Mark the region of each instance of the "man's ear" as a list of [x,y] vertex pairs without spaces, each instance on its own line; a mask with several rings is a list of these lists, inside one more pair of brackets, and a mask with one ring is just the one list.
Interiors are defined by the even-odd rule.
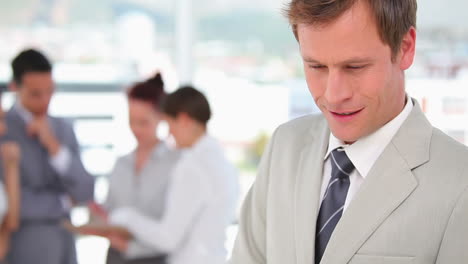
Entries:
[[414,61],[415,54],[416,40],[416,29],[412,26],[408,32],[407,32],[403,38],[400,51],[401,56],[400,65],[401,70],[406,70],[411,67]]

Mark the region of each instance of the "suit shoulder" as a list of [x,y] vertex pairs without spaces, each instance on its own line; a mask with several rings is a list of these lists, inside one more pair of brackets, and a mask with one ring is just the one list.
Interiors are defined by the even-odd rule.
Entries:
[[[468,149],[466,146],[455,140],[440,130],[434,127],[431,142],[431,147],[432,151],[442,152],[443,154],[456,160],[464,161],[468,160]],[[463,162],[459,164],[466,164]]]
[[62,127],[72,127],[72,120],[66,118],[50,116],[50,120],[55,123],[61,126]]
[[464,145],[455,140],[438,129],[434,127],[431,142],[431,163],[436,164],[441,168],[445,169],[445,177],[451,177],[457,184],[461,184],[468,187],[468,148]]
[[11,109],[7,111],[5,115],[5,121],[7,124],[11,124],[16,123],[21,120],[19,116],[16,112]]

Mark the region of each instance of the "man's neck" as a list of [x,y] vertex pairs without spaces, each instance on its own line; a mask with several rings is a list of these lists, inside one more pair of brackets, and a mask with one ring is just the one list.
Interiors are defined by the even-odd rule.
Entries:
[[35,119],[36,118],[32,112],[25,108],[21,101],[19,100],[17,100],[14,107],[15,107],[18,113],[25,122],[28,123]]
[[138,152],[148,152],[153,150],[154,148],[160,141],[159,139],[155,137],[155,138],[147,142],[143,142],[138,144],[137,149]]
[[188,147],[193,147],[202,137],[206,135],[206,126],[197,124],[197,125],[194,126],[191,133],[191,138],[190,136]]

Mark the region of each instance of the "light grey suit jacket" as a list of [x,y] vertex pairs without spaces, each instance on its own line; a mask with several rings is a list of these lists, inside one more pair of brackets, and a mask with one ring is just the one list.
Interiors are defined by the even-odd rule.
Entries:
[[[468,264],[468,149],[450,138],[437,129],[432,127],[416,103],[411,113],[374,165],[336,227],[321,262],[325,264],[426,264],[430,263],[445,264]],[[260,166],[258,176],[244,203],[239,232],[231,260],[231,264],[314,264],[314,257],[316,221],[320,205],[320,193],[324,156],[328,146],[329,129],[323,116],[315,115],[298,119],[285,124],[278,128],[266,150]]]
[[[21,185],[20,196],[20,229],[12,234],[10,249],[7,259],[9,264],[24,264],[28,263],[45,264],[76,264],[75,242],[73,236],[61,227],[60,222],[69,215],[69,208],[63,204],[65,195],[71,198],[77,203],[83,203],[93,199],[94,187],[94,178],[85,169],[81,161],[79,147],[73,129],[65,120],[52,117],[48,118],[52,130],[60,143],[69,149],[71,156],[71,161],[67,171],[64,175],[60,175],[50,164],[48,152],[37,139],[29,136],[26,131],[26,124],[14,107],[6,115],[5,120],[7,127],[7,133],[0,141],[15,141],[21,149],[20,176]],[[0,181],[3,177],[3,171],[0,167]]]

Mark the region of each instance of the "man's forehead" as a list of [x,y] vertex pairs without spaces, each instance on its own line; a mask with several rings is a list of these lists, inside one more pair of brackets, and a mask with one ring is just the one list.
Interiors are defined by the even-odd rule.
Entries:
[[50,83],[53,81],[51,72],[28,72],[23,75],[22,80],[23,84],[26,83],[30,84],[39,83]]
[[24,73],[23,78],[52,78],[52,72],[44,71],[46,72],[38,71],[32,71]]
[[54,89],[54,84],[53,80],[52,75],[51,73],[43,72],[30,72],[32,73],[27,73],[23,76],[21,81],[20,88],[23,90],[27,90],[31,92],[33,92],[50,91]]
[[321,62],[325,60],[330,60],[336,63],[348,63],[368,61],[373,57],[381,55],[383,46],[389,46],[381,40],[375,25],[371,28],[367,23],[362,23],[355,27],[346,24],[323,26],[304,25],[299,27],[299,44],[301,55],[306,62]]

